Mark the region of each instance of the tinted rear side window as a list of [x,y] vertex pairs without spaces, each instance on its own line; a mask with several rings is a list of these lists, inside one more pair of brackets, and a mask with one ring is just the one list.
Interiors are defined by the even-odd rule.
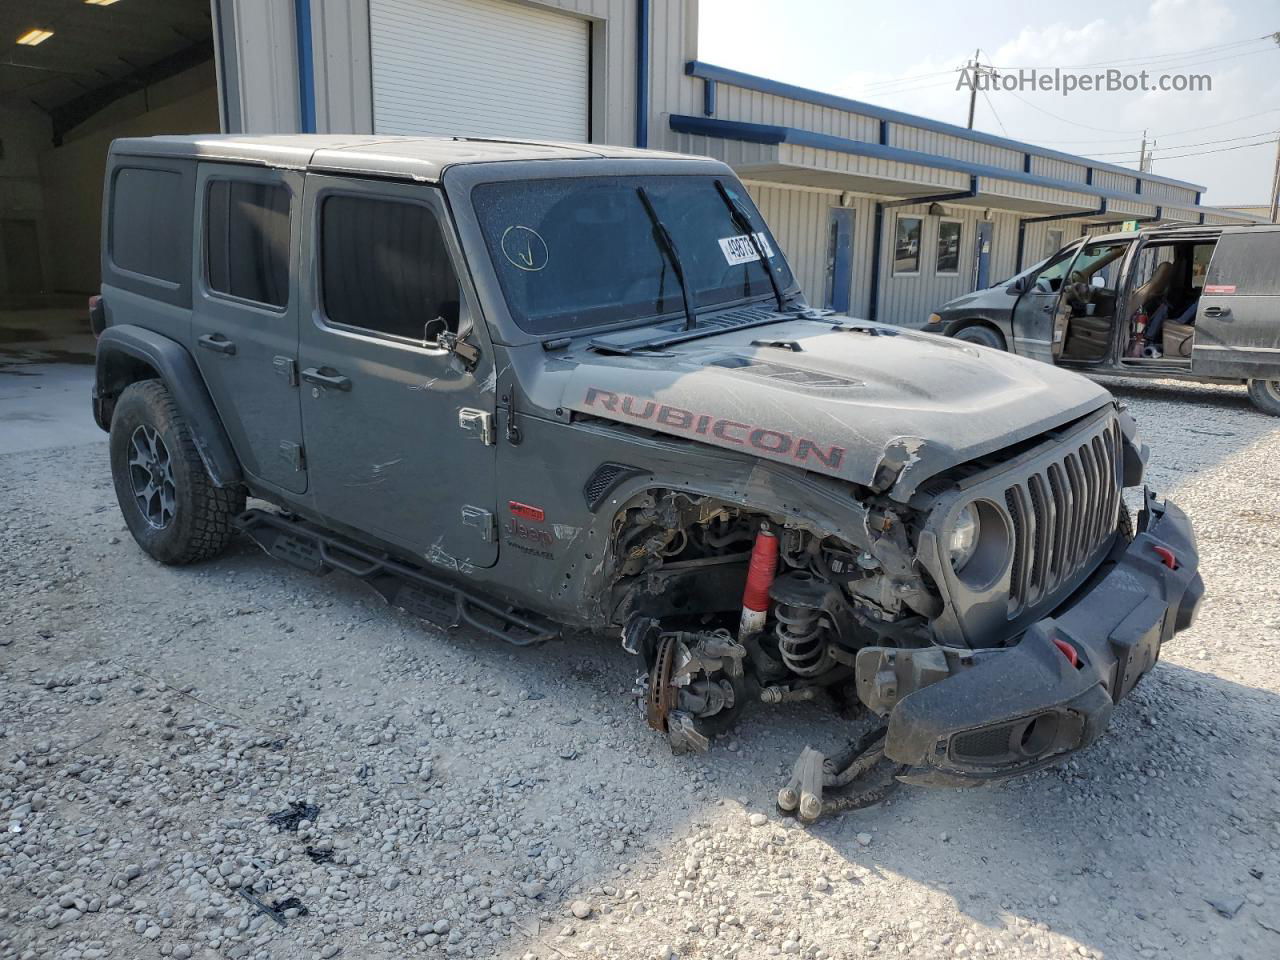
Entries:
[[111,213],[110,252],[112,261],[119,268],[174,283],[182,281],[185,223],[179,212],[188,201],[183,192],[183,178],[179,173],[165,170],[123,167],[115,174]]
[[1249,296],[1275,296],[1280,294],[1280,231],[1268,230],[1224,235],[1219,240],[1211,262],[1205,283],[1205,294]]
[[456,331],[459,313],[459,288],[440,227],[432,211],[422,204],[352,196],[333,196],[324,200],[321,210],[321,283],[325,314],[331,322],[421,342],[426,323],[440,316]]
[[209,183],[205,227],[205,244],[209,286],[211,290],[271,306],[282,307],[288,302],[290,219],[290,193],[283,185],[240,181],[217,180]]

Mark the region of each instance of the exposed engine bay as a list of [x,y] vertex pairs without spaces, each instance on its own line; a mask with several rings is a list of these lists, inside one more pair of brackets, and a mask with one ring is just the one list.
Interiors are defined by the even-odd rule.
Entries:
[[[883,535],[875,553],[782,519],[690,493],[659,490],[640,496],[619,513],[615,533],[615,622],[623,624],[623,646],[646,663],[635,690],[649,725],[666,736],[675,753],[708,750],[711,738],[726,729],[750,701],[771,704],[825,698],[847,710],[861,708],[855,668],[860,650],[934,649],[927,616],[941,608],[941,599],[926,577],[915,570],[907,550],[914,518],[886,507],[874,515]],[[839,764],[825,763],[834,780],[867,752],[865,746]],[[818,812],[811,801],[800,813],[811,820]],[[823,762],[819,757],[815,774],[821,775]],[[812,750],[803,762],[813,767]],[[884,707],[872,697],[868,706]]]

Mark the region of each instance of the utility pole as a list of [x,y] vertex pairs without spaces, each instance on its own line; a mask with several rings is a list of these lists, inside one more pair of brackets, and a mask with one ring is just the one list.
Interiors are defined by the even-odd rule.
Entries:
[[1146,170],[1146,158],[1147,132],[1144,128],[1140,149],[1138,168],[1141,173]]
[[976,99],[979,83],[984,76],[994,78],[998,75],[994,68],[982,65],[979,60],[981,53],[981,48],[975,50],[974,57],[965,68],[970,77],[970,93],[968,109],[967,128],[973,129],[975,117]]
[[975,50],[975,54],[970,66],[972,71],[971,76],[972,81],[971,86],[968,111],[967,129],[973,129],[975,114],[977,87],[979,76],[978,70],[979,62],[980,48]]
[[1277,150],[1271,195],[1271,201],[1270,218],[1273,223],[1280,223],[1280,130],[1277,134]]

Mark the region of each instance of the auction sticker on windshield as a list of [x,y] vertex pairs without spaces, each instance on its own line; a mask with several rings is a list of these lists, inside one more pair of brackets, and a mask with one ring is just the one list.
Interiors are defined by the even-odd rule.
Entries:
[[[725,238],[720,238],[718,242],[728,264],[732,266],[759,260],[759,254],[750,237],[745,235],[736,235]],[[768,259],[774,255],[766,236],[763,232],[757,232],[755,236]]]

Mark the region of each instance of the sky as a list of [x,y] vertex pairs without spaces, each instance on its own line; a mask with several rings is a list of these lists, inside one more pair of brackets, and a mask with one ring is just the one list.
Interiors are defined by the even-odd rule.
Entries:
[[1191,92],[1044,92],[995,90],[977,95],[974,129],[1135,168],[1144,130],[1155,143],[1152,173],[1206,185],[1205,204],[1234,205],[1268,202],[1276,157],[1276,138],[1280,129],[1280,44],[1258,38],[1280,31],[1280,3],[1275,0],[1075,0],[1067,5],[996,0],[975,4],[849,0],[700,0],[698,58],[704,62],[965,126],[970,90],[957,88],[957,69],[981,50],[980,61],[998,68],[1089,67],[1077,72],[1092,73],[1112,67],[1128,72],[1210,75],[1211,90]]

